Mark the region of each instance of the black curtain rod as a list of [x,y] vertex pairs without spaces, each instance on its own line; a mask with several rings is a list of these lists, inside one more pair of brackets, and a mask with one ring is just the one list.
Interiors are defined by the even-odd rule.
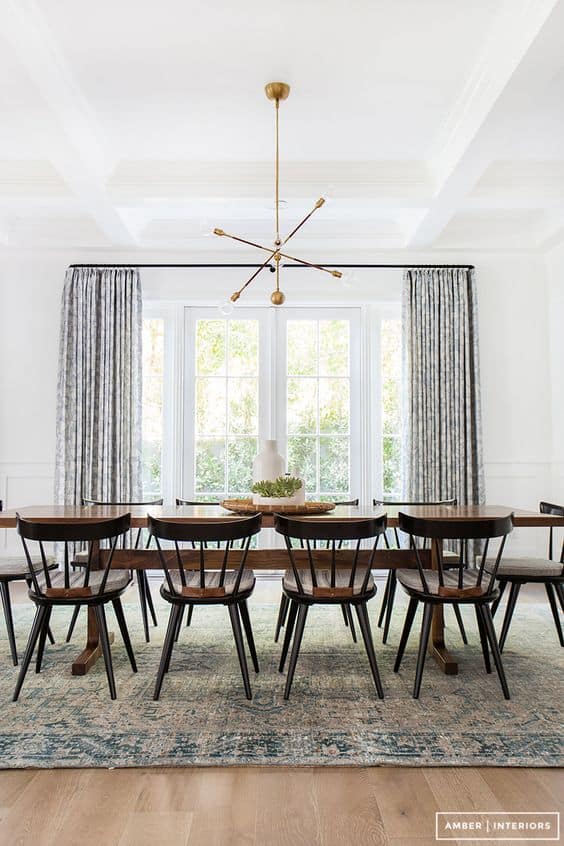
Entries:
[[[102,267],[107,268],[127,268],[131,267],[140,268],[257,268],[263,266],[258,264],[207,263],[167,264],[152,263],[148,264],[139,264],[133,262],[122,264],[70,264],[70,268]],[[378,269],[462,269],[474,270],[476,266],[468,264],[354,264],[333,263],[329,261],[326,266],[337,268]],[[281,264],[285,268],[305,267],[298,263]],[[266,265],[271,271],[275,270],[274,265]]]

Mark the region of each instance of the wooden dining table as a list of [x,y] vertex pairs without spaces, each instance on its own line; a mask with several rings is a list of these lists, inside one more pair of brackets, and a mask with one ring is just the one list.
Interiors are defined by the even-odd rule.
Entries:
[[[147,527],[147,514],[186,523],[206,521],[210,523],[241,519],[242,515],[228,511],[221,507],[208,505],[175,507],[171,506],[75,506],[43,505],[0,511],[0,528],[16,528],[16,514],[27,519],[50,523],[59,522],[80,524],[130,514],[132,528]],[[397,527],[399,510],[411,516],[441,519],[476,520],[513,515],[514,527],[537,527],[564,526],[564,518],[506,506],[485,504],[477,506],[406,506],[402,507],[338,506],[333,511],[300,519],[327,521],[378,517],[386,513],[389,528]],[[435,605],[429,650],[444,673],[454,674],[458,673],[458,662],[451,653],[445,639],[443,605]],[[156,548],[143,549],[117,549],[112,560],[112,569],[163,569]],[[256,571],[284,571],[289,565],[287,550],[281,545],[277,547],[258,546],[249,550],[247,566]],[[89,608],[86,646],[72,664],[73,675],[85,675],[102,654],[95,614]],[[393,549],[379,548],[376,553],[372,567],[384,570],[416,567],[415,555],[411,549]],[[434,545],[429,549],[419,550],[423,567],[437,569],[438,547]],[[182,561],[186,568],[197,569],[199,565],[199,551],[191,549],[181,549]],[[351,567],[354,550],[341,549],[336,552],[336,567]],[[104,567],[109,551],[95,545],[92,555],[92,568]],[[220,550],[207,550],[207,567],[221,567],[224,552]],[[317,548],[312,552],[318,566],[328,566],[331,550]],[[307,550],[295,549],[294,554],[298,565],[307,566]],[[273,515],[263,515],[262,528],[274,527]],[[368,563],[370,550],[361,550],[359,561],[360,565]],[[164,552],[173,559],[176,554],[173,549]]]

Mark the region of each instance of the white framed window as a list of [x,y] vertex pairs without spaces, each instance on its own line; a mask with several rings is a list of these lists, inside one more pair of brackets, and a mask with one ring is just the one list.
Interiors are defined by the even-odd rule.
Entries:
[[216,307],[189,306],[180,303],[144,308],[145,329],[153,345],[145,348],[144,453],[145,495],[163,495],[168,502],[176,496],[216,501],[228,495],[248,495],[252,463],[260,439],[276,438],[289,470],[305,475],[307,497],[339,500],[356,498],[369,503],[373,497],[401,498],[401,322],[399,305],[328,307],[237,307],[229,318],[221,317]]
[[360,309],[298,308],[289,307],[277,313],[277,436],[282,454],[286,455],[289,471],[294,474],[301,474],[305,480],[306,494],[309,498],[327,500],[344,500],[360,496],[361,482],[360,439]]
[[215,308],[187,308],[185,318],[186,376],[184,386],[184,436],[185,471],[183,475],[184,497],[215,501],[230,496],[247,496],[251,483],[253,459],[257,452],[259,439],[267,437],[266,432],[270,424],[268,312],[264,309],[239,309],[229,318],[221,317]]

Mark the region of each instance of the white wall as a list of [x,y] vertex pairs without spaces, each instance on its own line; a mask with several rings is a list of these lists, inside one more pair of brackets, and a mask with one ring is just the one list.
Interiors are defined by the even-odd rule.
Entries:
[[[553,385],[547,363],[551,350],[557,361],[563,361],[561,336],[554,327],[550,340],[549,307],[562,313],[562,261],[559,272],[554,261],[549,278],[543,257],[537,254],[449,253],[440,253],[441,263],[475,263],[477,270],[479,304],[486,485],[488,502],[537,509],[539,499],[559,493],[550,467],[556,458],[564,468],[561,440],[553,453],[552,429],[561,426],[564,398],[559,368]],[[54,455],[57,355],[60,298],[66,265],[71,262],[101,261],[100,255],[50,252],[24,254],[5,252],[0,259],[0,493],[7,507],[51,501]],[[297,302],[357,302],[398,300],[400,275],[396,271],[361,271],[357,288],[345,289],[328,276],[287,270],[282,284],[289,300]],[[245,271],[223,271],[214,278],[209,270],[147,270],[143,272],[144,293],[146,298],[183,299],[217,304],[239,284]],[[360,262],[438,262],[437,254],[393,254],[354,258]],[[115,253],[102,257],[109,262],[184,262],[186,255],[127,255]],[[523,551],[544,550],[544,533],[523,529],[513,541]],[[272,281],[267,276],[247,303],[264,303]],[[222,256],[221,261],[242,261],[241,257]],[[217,256],[201,260],[218,261]]]
[[548,277],[549,307],[549,327],[551,379],[551,404],[553,445],[552,454],[552,500],[558,503],[564,503],[564,243],[547,254],[546,260]]

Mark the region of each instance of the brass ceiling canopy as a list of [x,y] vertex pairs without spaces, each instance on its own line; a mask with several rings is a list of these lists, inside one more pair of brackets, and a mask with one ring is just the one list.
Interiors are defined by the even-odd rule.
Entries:
[[225,237],[256,248],[268,254],[264,262],[242,286],[230,296],[230,300],[221,308],[222,314],[229,314],[242,293],[271,261],[275,262],[276,286],[270,297],[272,304],[278,306],[284,304],[285,296],[279,286],[279,276],[280,262],[282,258],[288,259],[301,265],[326,272],[337,278],[343,277],[341,272],[308,262],[282,251],[281,248],[294,236],[316,211],[324,205],[325,199],[321,196],[316,202],[312,210],[297,224],[285,238],[281,239],[279,221],[280,200],[279,195],[279,104],[289,96],[290,88],[285,82],[270,82],[265,87],[265,92],[268,99],[274,102],[275,106],[275,237],[273,241],[273,247],[268,247],[228,233],[219,227],[213,230],[217,236]]

